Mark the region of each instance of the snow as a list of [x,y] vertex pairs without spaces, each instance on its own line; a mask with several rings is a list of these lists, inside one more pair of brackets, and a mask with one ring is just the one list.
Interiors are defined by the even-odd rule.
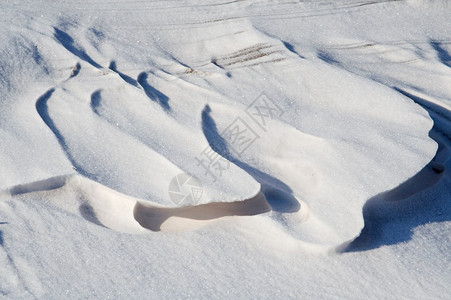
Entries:
[[[451,266],[450,154],[451,124],[451,4],[445,1],[172,1],[27,1],[0,3],[0,296],[7,298],[315,298],[407,298],[411,299],[450,298]],[[186,180],[196,193],[185,199]]]

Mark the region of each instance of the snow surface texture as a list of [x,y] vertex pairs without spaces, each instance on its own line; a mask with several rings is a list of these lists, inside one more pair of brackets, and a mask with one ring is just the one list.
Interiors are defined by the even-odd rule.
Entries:
[[[451,112],[451,2],[412,0],[400,1],[122,1],[25,1],[2,1],[0,13],[0,296],[8,298],[275,298],[451,298],[451,184],[450,180]],[[187,180],[197,187],[197,194],[189,199],[175,198],[173,187]]]

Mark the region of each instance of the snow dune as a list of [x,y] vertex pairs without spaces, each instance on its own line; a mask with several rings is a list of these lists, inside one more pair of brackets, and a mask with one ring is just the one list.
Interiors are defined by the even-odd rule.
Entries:
[[193,206],[177,207],[170,208],[159,205],[152,205],[141,200],[121,194],[102,185],[77,175],[70,175],[66,176],[59,176],[31,183],[15,185],[2,193],[11,197],[29,193],[48,192],[55,190],[59,193],[67,193],[76,199],[64,202],[56,200],[54,204],[98,225],[122,232],[135,233],[143,233],[148,229],[154,231],[177,231],[194,229],[215,220],[229,216],[249,216],[269,212],[270,208],[263,193],[259,193],[254,197],[246,200],[222,203],[218,202]]
[[[448,297],[449,281],[450,184],[451,75],[449,21],[451,8],[447,2],[421,1],[191,1],[118,1],[7,2],[0,5],[0,265],[5,266],[0,278],[0,295],[8,297],[123,297],[127,296],[217,298],[223,296],[313,298],[356,297]],[[425,259],[430,265],[418,267],[419,275],[410,271],[409,262]],[[417,288],[406,287],[408,281],[419,281],[426,275],[432,280]],[[356,280],[362,284],[350,290],[342,290]],[[380,277],[393,264],[397,266],[390,274]],[[368,286],[367,281],[380,281],[379,286]]]

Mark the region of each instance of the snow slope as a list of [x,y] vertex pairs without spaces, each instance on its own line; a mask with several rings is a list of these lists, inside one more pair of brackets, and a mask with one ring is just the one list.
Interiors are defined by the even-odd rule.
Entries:
[[[120,1],[6,1],[0,5],[0,263],[0,295],[9,298],[189,298],[274,298],[450,298],[451,275],[450,147],[451,129],[451,5],[447,2],[419,0],[399,1]],[[193,197],[181,199],[173,188],[187,179],[197,190]]]

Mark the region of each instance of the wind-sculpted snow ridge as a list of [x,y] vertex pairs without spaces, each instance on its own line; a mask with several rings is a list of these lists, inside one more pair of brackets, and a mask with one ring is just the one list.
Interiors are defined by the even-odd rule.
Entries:
[[[127,294],[142,298],[218,298],[220,292],[224,297],[283,298],[362,298],[370,294],[377,298],[446,298],[450,273],[445,266],[449,259],[450,202],[451,54],[449,3],[424,0],[388,1],[359,0],[321,1],[105,1],[24,1],[0,4],[0,258],[0,295],[8,297],[52,298],[75,297],[123,298]],[[418,289],[406,284],[428,278]]]
[[124,195],[100,184],[78,175],[66,175],[14,186],[2,192],[3,196],[8,195],[12,197],[25,194],[44,192],[64,195],[69,201],[58,201],[53,204],[98,225],[122,232],[133,233],[144,233],[147,229],[153,231],[183,231],[201,227],[213,221],[232,216],[250,216],[268,212],[270,208],[263,194],[259,193],[254,197],[240,201],[225,203],[210,203],[187,207],[166,207],[150,203],[143,200]]
[[[448,190],[449,180],[448,176],[451,165],[451,138],[449,129],[451,125],[451,110],[445,101],[432,98],[415,91],[408,91],[396,88],[401,93],[405,95],[426,109],[434,121],[434,125],[429,134],[438,144],[438,150],[432,161],[413,177],[391,190],[377,195],[366,202],[363,211],[365,219],[365,226],[359,236],[354,240],[339,247],[339,251],[358,251],[371,249],[386,244],[392,244],[411,239],[413,227],[432,222],[445,222],[450,220],[450,199]],[[390,223],[398,222],[415,216],[413,222],[396,226],[396,233],[386,234],[390,231]]]
[[[328,245],[339,244],[356,236],[363,226],[362,208],[368,198],[401,182],[423,167],[435,151],[435,145],[426,137],[431,123],[423,111],[388,88],[317,61],[306,60],[290,43],[257,29],[247,20],[235,23],[225,20],[214,25],[215,30],[205,31],[203,27],[189,27],[167,32],[152,49],[152,64],[132,72],[121,69],[128,61],[115,59],[105,39],[110,34],[108,29],[83,31],[78,21],[61,23],[48,29],[48,40],[66,57],[74,61],[66,74],[36,100],[36,112],[51,132],[74,170],[83,176],[122,193],[169,207],[200,205],[213,202],[231,202],[253,198],[261,190],[268,200],[276,217],[290,233],[304,241]],[[173,199],[168,190],[173,179],[185,173],[199,180],[199,197],[183,203]],[[402,170],[394,173],[389,170],[396,167]],[[90,38],[75,38],[83,34]],[[373,178],[385,178],[376,183]]]
[[[208,147],[207,143],[201,144],[203,138],[199,133],[195,138],[195,132],[177,124],[168,113],[169,108],[167,104],[162,105],[163,111],[148,101],[144,94],[153,100],[148,93],[159,93],[152,91],[146,80],[147,76],[139,75],[137,80],[142,88],[126,84],[117,70],[113,72],[92,68],[91,64],[77,63],[69,78],[40,96],[36,102],[36,109],[44,122],[54,134],[75,170],[84,176],[98,181],[118,190],[159,203],[172,204],[168,196],[167,190],[170,180],[178,174],[188,172],[197,176],[202,176],[203,169],[198,166],[195,157]],[[215,178],[203,181],[203,199],[197,199],[197,204],[208,203],[214,194],[223,194],[215,201],[236,201],[254,195],[258,190],[258,186],[242,171],[227,162],[229,175],[243,177],[238,184],[225,180],[218,182]],[[176,149],[183,145],[187,145],[187,138],[201,141],[194,148]],[[227,184],[242,192],[234,198],[226,193],[231,189]],[[102,80],[96,79],[90,88],[90,81],[99,74],[106,79]],[[84,121],[80,124],[77,119],[82,117]],[[130,180],[137,172],[140,176]],[[172,138],[168,142],[167,135]],[[167,129],[167,134],[161,134]],[[120,145],[127,145],[126,149]],[[90,90],[94,91],[89,95]]]

